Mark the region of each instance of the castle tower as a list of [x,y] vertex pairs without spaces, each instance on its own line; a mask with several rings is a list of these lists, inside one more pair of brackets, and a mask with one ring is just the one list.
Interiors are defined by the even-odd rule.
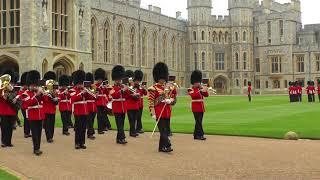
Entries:
[[207,71],[212,68],[208,68],[210,58],[209,55],[210,48],[209,39],[210,32],[209,31],[209,23],[211,15],[212,4],[212,0],[188,0],[188,30],[190,49],[190,62],[186,62],[190,65],[187,67],[187,71],[191,71],[195,69],[198,69],[203,71]]
[[254,64],[253,58],[254,60],[253,51],[253,9],[254,5],[259,1],[257,0],[229,0],[229,11],[231,22],[232,44],[232,78],[234,80],[231,84],[232,89],[232,93],[238,93],[236,94],[242,93],[243,87],[244,89],[246,85],[250,81],[254,83]]

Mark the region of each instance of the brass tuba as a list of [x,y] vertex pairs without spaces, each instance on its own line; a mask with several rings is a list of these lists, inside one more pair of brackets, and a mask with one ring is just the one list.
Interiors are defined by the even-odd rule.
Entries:
[[0,88],[2,91],[2,96],[5,92],[9,92],[13,91],[13,88],[10,83],[11,81],[11,76],[8,74],[6,74],[0,77]]

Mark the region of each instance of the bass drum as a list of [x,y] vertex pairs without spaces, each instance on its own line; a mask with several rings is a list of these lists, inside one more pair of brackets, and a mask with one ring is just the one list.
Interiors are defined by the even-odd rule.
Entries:
[[111,116],[113,116],[112,107],[112,101],[111,101],[109,102],[108,103],[106,109],[107,110],[107,114]]

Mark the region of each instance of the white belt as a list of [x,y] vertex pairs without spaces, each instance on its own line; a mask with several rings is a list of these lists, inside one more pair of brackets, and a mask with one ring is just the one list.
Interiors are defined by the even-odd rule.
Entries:
[[120,102],[125,101],[125,99],[113,99],[113,101]]
[[199,100],[192,100],[192,102],[203,102],[203,100],[201,99],[197,99]]
[[85,101],[80,101],[72,103],[75,105],[78,104],[87,104],[87,102]]
[[95,101],[93,100],[87,100],[87,102],[91,103],[95,103]]
[[27,108],[29,109],[39,109],[44,107],[41,105],[35,105],[37,106],[31,106]]
[[106,95],[105,94],[101,95],[102,94],[96,96],[99,97],[106,97]]
[[71,101],[69,100],[62,100],[59,102],[65,103],[69,103]]

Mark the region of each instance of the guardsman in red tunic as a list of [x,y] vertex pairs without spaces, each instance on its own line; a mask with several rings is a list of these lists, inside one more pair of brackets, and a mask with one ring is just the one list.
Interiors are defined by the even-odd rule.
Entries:
[[136,128],[136,132],[141,134],[144,133],[142,125],[142,117],[144,105],[144,101],[143,97],[147,95],[147,91],[146,84],[147,86],[146,82],[142,82],[143,78],[143,72],[140,70],[136,70],[134,73],[134,86],[136,86],[139,94],[140,94],[139,104],[139,108],[137,116]]
[[169,138],[168,139],[169,133],[169,121],[171,117],[171,107],[175,100],[172,96],[172,89],[165,84],[167,83],[169,74],[167,64],[160,62],[154,66],[153,71],[153,77],[156,84],[148,88],[149,93],[148,100],[149,104],[149,108],[152,118],[156,120],[158,124],[157,125],[160,133],[159,148],[158,147],[159,152],[163,152],[167,153],[173,151]]
[[288,91],[290,102],[294,102],[294,93],[295,89],[293,85],[293,82],[290,81],[289,84],[289,90]]
[[46,85],[46,89],[43,98],[44,98],[43,107],[45,112],[46,118],[44,122],[44,127],[46,135],[47,142],[49,143],[53,143],[54,132],[55,128],[55,121],[56,107],[58,104],[57,92],[56,83],[56,75],[54,72],[50,71],[46,73],[45,74],[43,80],[45,81]]
[[252,85],[250,81],[248,83],[248,92],[247,90],[249,102],[251,102],[252,98]]
[[312,88],[311,81],[309,81],[307,82],[307,86],[306,90],[308,98],[308,102],[312,102],[312,91],[313,93]]
[[37,71],[29,71],[27,77],[27,85],[29,86],[29,90],[25,92],[27,93],[29,98],[26,102],[28,107],[26,111],[27,117],[29,121],[30,125],[31,133],[32,134],[33,150],[34,154],[38,156],[42,154],[42,152],[40,149],[41,140],[42,128],[42,124],[45,119],[45,113],[43,107],[43,91],[41,87],[39,87],[40,75],[41,74]]
[[106,77],[106,73],[104,69],[98,68],[95,72],[95,80],[97,81],[95,85],[97,89],[97,98],[96,102],[97,108],[97,118],[98,130],[98,134],[104,134],[104,131],[111,130],[111,124],[107,115],[107,108],[109,92],[107,88],[106,87],[107,84],[105,82]]
[[127,70],[126,73],[126,78],[128,78],[128,84],[130,91],[130,96],[126,99],[127,107],[127,113],[129,121],[130,130],[130,136],[132,137],[136,137],[139,135],[137,134],[135,126],[136,126],[138,111],[139,111],[140,95],[138,91],[139,86],[135,86],[135,84],[133,81],[134,76],[134,72],[130,70]]
[[21,112],[23,116],[24,120],[24,137],[27,138],[31,137],[30,123],[29,122],[28,118],[26,116],[27,105],[26,101],[30,98],[27,94],[28,87],[26,83],[27,73],[29,72],[24,72],[26,73],[23,73],[20,80],[21,80],[21,84],[22,88],[18,93],[20,100],[21,98],[22,103],[21,108]]
[[319,101],[320,103],[320,78],[318,81],[317,89]]
[[87,105],[87,100],[88,100],[95,96],[95,95],[85,88],[84,87],[85,76],[86,76],[85,72],[81,70],[79,70],[73,73],[73,81],[74,85],[73,92],[69,95],[71,95],[71,101],[73,108],[73,112],[75,119],[75,149],[86,149],[85,143],[86,127],[88,117],[89,113]]
[[70,97],[70,92],[68,88],[68,87],[70,84],[70,79],[67,75],[63,75],[59,77],[59,85],[60,87],[58,92],[58,96],[59,104],[58,104],[62,122],[63,127],[62,130],[62,134],[68,136],[70,135],[69,130],[69,124],[71,121],[72,107]]
[[194,139],[197,140],[207,140],[204,136],[203,125],[202,127],[203,118],[205,110],[204,98],[209,96],[208,89],[207,91],[207,86],[201,86],[202,78],[202,72],[198,70],[196,70],[192,72],[191,79],[192,88],[188,89],[188,93],[191,97],[192,101],[191,105],[193,114],[194,114],[195,123],[194,134]]
[[116,65],[112,70],[112,80],[114,81],[114,85],[112,90],[110,91],[110,95],[112,98],[112,111],[115,117],[115,119],[117,127],[117,132],[116,143],[121,144],[127,144],[127,143],[124,131],[124,126],[125,116],[127,111],[127,107],[126,98],[128,98],[130,94],[130,93],[127,86],[122,85],[122,81],[125,77],[125,70],[123,66],[119,65]]
[[315,85],[314,81],[311,81],[311,85],[312,95],[312,102],[315,102],[315,94],[316,92]]
[[14,88],[14,84],[15,84],[18,78],[19,77],[14,77],[16,76],[14,72],[10,71],[8,71],[2,76],[1,77],[0,98],[0,107],[1,129],[1,147],[5,148],[6,147],[13,147],[11,140],[12,140],[13,128],[14,124],[17,120],[17,111],[18,111],[20,107],[18,101],[19,100],[20,100],[17,96],[17,92],[15,92]]
[[299,81],[297,83],[297,96],[298,100],[297,98],[298,102],[302,102],[302,83],[303,82]]
[[89,84],[90,81],[90,87],[85,87],[88,88],[90,92],[91,91],[93,96],[90,96],[88,100],[87,98],[87,105],[89,116],[88,115],[87,126],[87,137],[92,140],[96,139],[95,138],[94,133],[95,135],[94,125],[94,121],[97,113],[96,98],[96,87],[94,83],[94,78],[92,73],[87,73],[86,76],[86,80]]

